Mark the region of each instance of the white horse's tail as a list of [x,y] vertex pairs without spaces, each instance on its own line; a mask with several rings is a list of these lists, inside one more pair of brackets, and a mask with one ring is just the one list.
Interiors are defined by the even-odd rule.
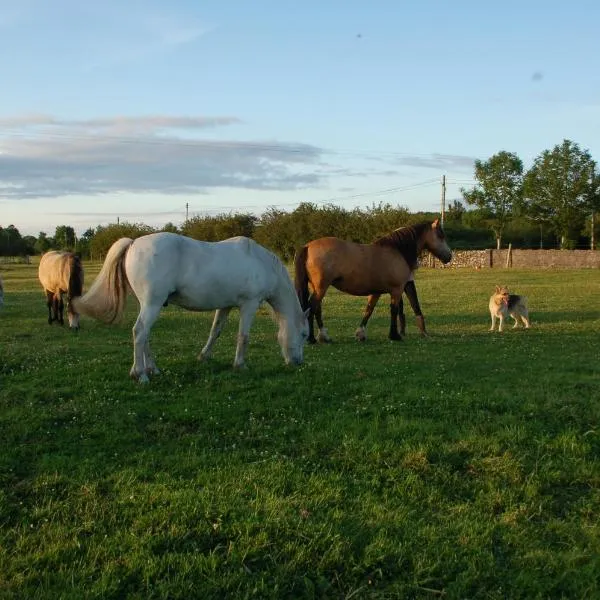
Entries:
[[121,238],[112,245],[108,252],[101,270],[88,291],[82,296],[73,299],[73,305],[76,312],[87,315],[107,323],[113,323],[121,318],[125,307],[128,288],[128,284],[124,264],[126,253],[133,242],[131,238]]

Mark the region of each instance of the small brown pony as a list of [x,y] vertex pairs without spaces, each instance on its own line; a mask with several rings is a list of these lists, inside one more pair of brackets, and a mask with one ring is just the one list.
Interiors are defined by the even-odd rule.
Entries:
[[[393,340],[402,340],[398,330],[399,303],[406,283],[417,266],[418,257],[425,248],[446,264],[452,259],[452,252],[447,244],[441,223],[437,219],[432,223],[422,223],[398,229],[370,244],[361,244],[330,237],[319,238],[308,243],[295,256],[295,286],[303,309],[309,308],[309,343],[331,341],[322,319],[322,300],[330,285],[341,291],[356,296],[378,296],[388,292],[391,297],[390,311],[391,317],[389,337]],[[314,335],[314,320],[315,316],[319,330],[317,340]],[[309,297],[309,283],[313,293]]]
[[55,320],[62,325],[64,324],[63,315],[64,307],[63,294],[67,294],[67,311],[70,329],[79,330],[79,315],[73,308],[72,299],[82,295],[84,280],[84,272],[80,257],[70,252],[50,251],[43,255],[40,261],[38,273],[39,279],[46,294],[48,310],[48,323],[52,324]]

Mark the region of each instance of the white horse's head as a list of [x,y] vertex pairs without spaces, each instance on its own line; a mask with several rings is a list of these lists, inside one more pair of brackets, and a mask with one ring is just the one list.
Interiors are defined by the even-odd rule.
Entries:
[[308,337],[309,330],[307,317],[309,311],[303,312],[298,304],[298,310],[293,317],[281,320],[278,335],[278,339],[285,362],[289,365],[299,365],[303,363],[303,354],[304,346]]

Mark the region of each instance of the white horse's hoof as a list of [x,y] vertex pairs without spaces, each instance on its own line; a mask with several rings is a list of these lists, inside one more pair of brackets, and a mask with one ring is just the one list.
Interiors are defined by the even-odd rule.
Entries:
[[211,357],[212,356],[208,353],[200,352],[197,356],[197,360],[201,362],[204,361],[209,360]]

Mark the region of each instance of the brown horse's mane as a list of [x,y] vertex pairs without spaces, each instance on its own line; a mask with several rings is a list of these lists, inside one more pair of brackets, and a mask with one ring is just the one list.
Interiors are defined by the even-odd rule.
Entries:
[[417,243],[419,239],[427,229],[431,228],[430,222],[424,222],[413,225],[404,227],[397,229],[390,233],[377,239],[372,243],[375,245],[392,247],[400,252],[412,271],[417,267],[418,258]]

